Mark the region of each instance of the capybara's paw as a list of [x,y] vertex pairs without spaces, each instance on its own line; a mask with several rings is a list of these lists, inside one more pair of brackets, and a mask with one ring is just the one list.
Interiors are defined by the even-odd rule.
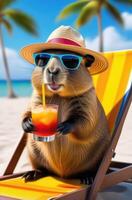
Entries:
[[60,134],[65,135],[73,131],[73,124],[67,121],[60,123],[57,128],[57,132]]
[[22,123],[22,127],[25,133],[33,132],[34,130],[34,125],[33,127],[31,116],[30,118],[28,117],[24,119]]
[[88,176],[80,178],[81,184],[85,184],[88,185],[92,184],[94,179],[93,178],[92,176]]
[[21,177],[26,181],[24,182],[27,182],[34,181],[46,176],[47,174],[43,172],[40,170],[35,170],[27,172]]

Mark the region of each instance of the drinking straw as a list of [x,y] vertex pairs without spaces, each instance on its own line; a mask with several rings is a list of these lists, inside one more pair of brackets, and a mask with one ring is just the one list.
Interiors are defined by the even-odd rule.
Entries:
[[42,99],[43,107],[47,106],[46,105],[45,98],[45,84],[43,82],[42,87]]

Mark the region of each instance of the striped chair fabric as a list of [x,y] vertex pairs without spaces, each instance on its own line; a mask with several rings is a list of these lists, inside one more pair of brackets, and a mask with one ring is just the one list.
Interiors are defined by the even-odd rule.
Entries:
[[132,50],[126,50],[122,51],[112,52],[104,53],[104,54],[107,59],[109,63],[109,67],[107,70],[100,74],[96,75],[93,76],[93,79],[97,95],[104,108],[105,112],[107,116],[110,129],[112,131],[115,125],[116,120],[122,101],[123,97],[128,90],[129,90],[132,83]]

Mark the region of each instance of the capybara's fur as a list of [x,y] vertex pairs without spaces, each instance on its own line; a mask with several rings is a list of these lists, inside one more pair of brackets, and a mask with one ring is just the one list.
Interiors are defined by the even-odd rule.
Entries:
[[[46,104],[55,104],[59,105],[58,118],[59,123],[71,120],[72,126],[71,132],[65,135],[56,136],[55,140],[50,142],[44,142],[34,141],[32,138],[32,134],[28,134],[27,146],[31,163],[34,169],[45,168],[57,175],[61,177],[68,178],[83,172],[96,170],[101,159],[108,145],[110,140],[110,136],[108,128],[107,121],[104,111],[96,95],[91,76],[89,73],[84,61],[81,62],[79,69],[72,72],[68,70],[63,67],[61,62],[56,58],[52,58],[44,70],[40,67],[36,66],[34,70],[32,75],[33,93],[31,100],[30,108],[25,112],[24,117],[31,116],[31,110],[38,107],[42,107],[42,83],[45,83],[46,93]],[[54,76],[54,82],[61,87],[57,90],[54,91],[49,87],[52,82],[50,75],[48,74],[48,70],[52,70],[56,69],[60,69],[58,74]],[[50,50],[47,52],[60,53],[67,53],[66,51]]]

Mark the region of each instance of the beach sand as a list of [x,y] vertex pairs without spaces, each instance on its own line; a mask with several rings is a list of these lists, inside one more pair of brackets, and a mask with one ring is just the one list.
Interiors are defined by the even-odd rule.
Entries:
[[[12,155],[16,147],[23,132],[21,126],[21,116],[27,105],[29,101],[29,98],[20,98],[12,99],[4,98],[0,98],[0,150],[0,174],[1,176],[4,171],[4,170]],[[115,160],[127,162],[132,162],[132,133],[131,135],[132,127],[132,104],[131,106],[127,116],[122,132],[121,136],[116,149],[116,155],[114,159]],[[31,167],[29,163],[27,154],[26,150],[25,150],[19,163],[15,171],[18,172],[26,170],[31,169]]]
[[[27,105],[29,101],[29,98],[18,98],[12,99],[4,98],[0,98],[0,113],[1,111],[0,118],[0,176],[3,173],[17,145],[23,133],[21,126],[21,119],[23,111],[25,110]],[[15,171],[16,172],[20,172],[31,168],[28,161],[28,158],[26,150],[25,150],[19,163]]]

